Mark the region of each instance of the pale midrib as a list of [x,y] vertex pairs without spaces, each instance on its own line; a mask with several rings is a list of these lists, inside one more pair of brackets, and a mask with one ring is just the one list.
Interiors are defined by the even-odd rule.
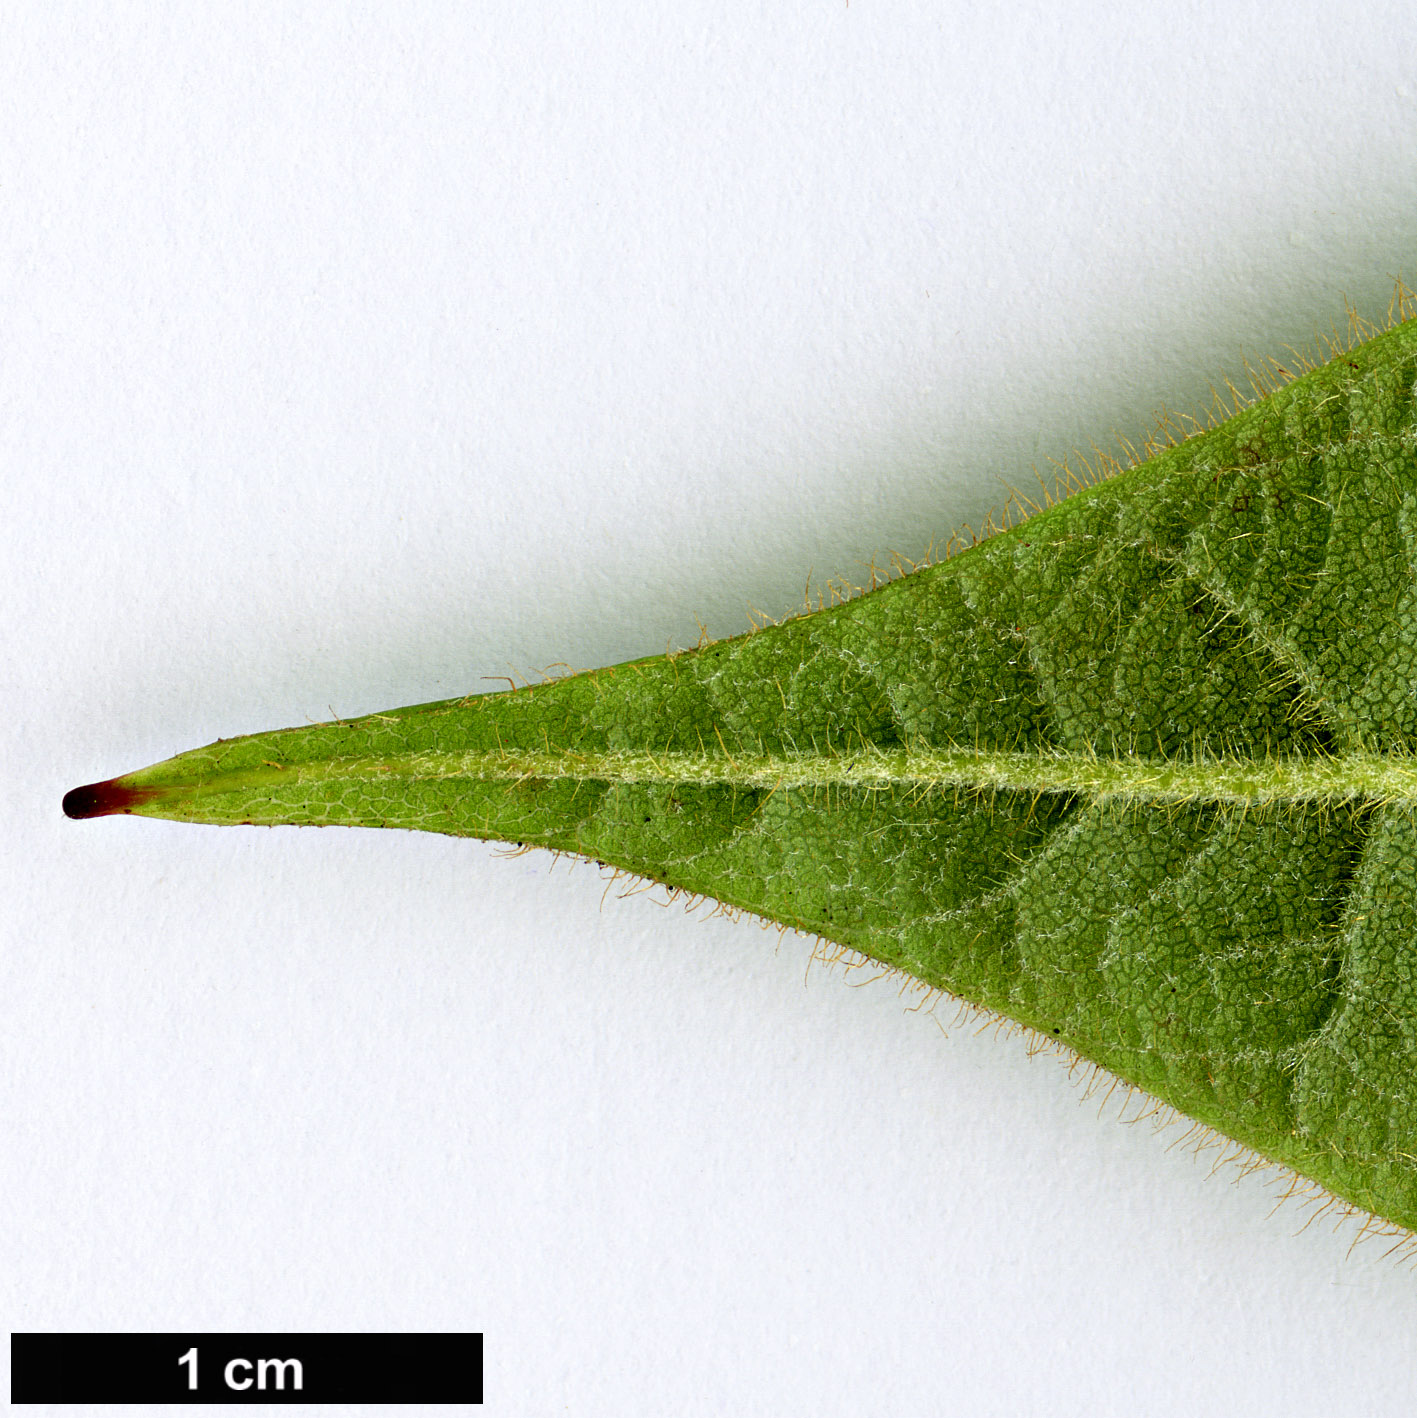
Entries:
[[734,756],[624,751],[434,752],[340,758],[222,773],[214,764],[210,776],[195,773],[180,784],[169,781],[157,791],[185,798],[265,787],[287,788],[321,782],[469,779],[510,783],[566,779],[643,785],[734,786],[756,789],[940,789],[1079,794],[1092,798],[1241,803],[1361,800],[1376,803],[1417,803],[1417,755],[1348,754],[1328,757],[1255,759],[1159,759],[958,749],[889,751],[872,749],[848,753]]

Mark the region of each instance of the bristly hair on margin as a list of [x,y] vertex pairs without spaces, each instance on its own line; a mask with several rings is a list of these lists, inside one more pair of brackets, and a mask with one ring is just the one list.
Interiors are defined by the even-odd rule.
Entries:
[[[1152,429],[1137,442],[1115,433],[1111,452],[1094,441],[1087,450],[1077,449],[1061,459],[1050,458],[1051,483],[1035,468],[1037,496],[1009,487],[1004,500],[977,529],[965,524],[941,542],[933,538],[919,559],[891,552],[884,568],[869,560],[864,584],[842,576],[831,577],[814,591],[809,573],[802,609],[776,619],[751,606],[747,609],[752,631],[847,602],[918,570],[933,566],[998,534],[1013,529],[1059,501],[1129,471],[1176,446],[1212,430],[1289,383],[1417,315],[1417,293],[1396,275],[1384,322],[1369,321],[1343,296],[1344,322],[1316,332],[1311,351],[1288,346],[1285,357],[1242,357],[1246,390],[1227,377],[1210,386],[1211,403],[1197,416],[1162,407],[1154,414]],[[711,642],[701,635],[700,645]]]
[[[1167,1150],[1181,1148],[1201,1160],[1210,1159],[1209,1176],[1228,1178],[1233,1185],[1257,1175],[1274,1199],[1270,1214],[1298,1207],[1302,1220],[1295,1234],[1326,1218],[1334,1231],[1352,1229],[1349,1250],[1381,1240],[1389,1243],[1380,1258],[1417,1266],[1417,1234],[1332,1193],[1313,1180],[1194,1119],[1082,1055],[1069,1044],[979,1004],[961,998],[838,942],[818,935],[813,938],[804,976],[805,985],[813,966],[844,973],[855,988],[893,982],[901,999],[916,997],[905,1012],[929,1015],[944,1034],[949,1032],[936,1013],[940,1005],[955,1009],[951,1026],[1023,1041],[1028,1057],[1049,1056],[1060,1061],[1085,1102],[1098,1098],[1099,1117],[1115,1107],[1116,1120],[1132,1126],[1146,1122],[1156,1134],[1172,1134]],[[596,866],[605,882],[601,908],[612,893],[619,899],[643,896],[663,908],[676,907],[703,920],[721,916],[734,921],[751,921],[781,937],[794,927],[711,898],[571,853],[555,851],[552,858],[580,866]],[[532,849],[522,847],[507,850],[512,857]]]

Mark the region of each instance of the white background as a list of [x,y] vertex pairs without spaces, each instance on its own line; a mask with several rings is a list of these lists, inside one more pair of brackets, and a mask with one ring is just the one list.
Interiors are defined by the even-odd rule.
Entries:
[[607,894],[596,868],[420,834],[65,821],[63,791],[234,734],[456,695],[559,661],[596,666],[748,627],[747,607],[784,615],[804,588],[950,535],[1076,446],[1144,433],[1157,406],[1199,409],[1210,381],[1344,319],[1342,297],[1380,318],[1395,274],[1417,275],[1417,52],[1408,5],[810,3],[61,5],[6,6],[0,37],[0,471],[4,481],[0,683],[5,1105],[3,1292],[10,1329],[485,1330],[489,1414],[1408,1414],[1417,1400],[1417,1273],[1291,1206],[1271,1215],[1275,1184],[1214,1175],[1164,1133],[1102,1117],[1055,1059],[908,1008],[889,981],[861,988],[809,965],[810,941]]

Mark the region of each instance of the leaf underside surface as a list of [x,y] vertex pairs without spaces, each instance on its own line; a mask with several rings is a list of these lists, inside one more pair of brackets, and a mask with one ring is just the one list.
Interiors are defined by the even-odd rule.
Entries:
[[1202,1122],[1398,1226],[1417,1229],[1417,321],[1405,323],[1300,378],[1225,422],[958,555],[844,604],[726,641],[525,688],[228,740],[68,796],[72,816],[124,811],[204,823],[333,824],[423,829],[568,851],[813,932],[1036,1029]]

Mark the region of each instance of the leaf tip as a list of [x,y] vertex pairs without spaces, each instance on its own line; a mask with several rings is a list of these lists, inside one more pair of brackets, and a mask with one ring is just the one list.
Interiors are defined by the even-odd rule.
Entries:
[[118,778],[79,786],[66,793],[62,801],[62,807],[66,816],[72,819],[83,819],[130,812],[157,795],[158,789],[124,786]]

